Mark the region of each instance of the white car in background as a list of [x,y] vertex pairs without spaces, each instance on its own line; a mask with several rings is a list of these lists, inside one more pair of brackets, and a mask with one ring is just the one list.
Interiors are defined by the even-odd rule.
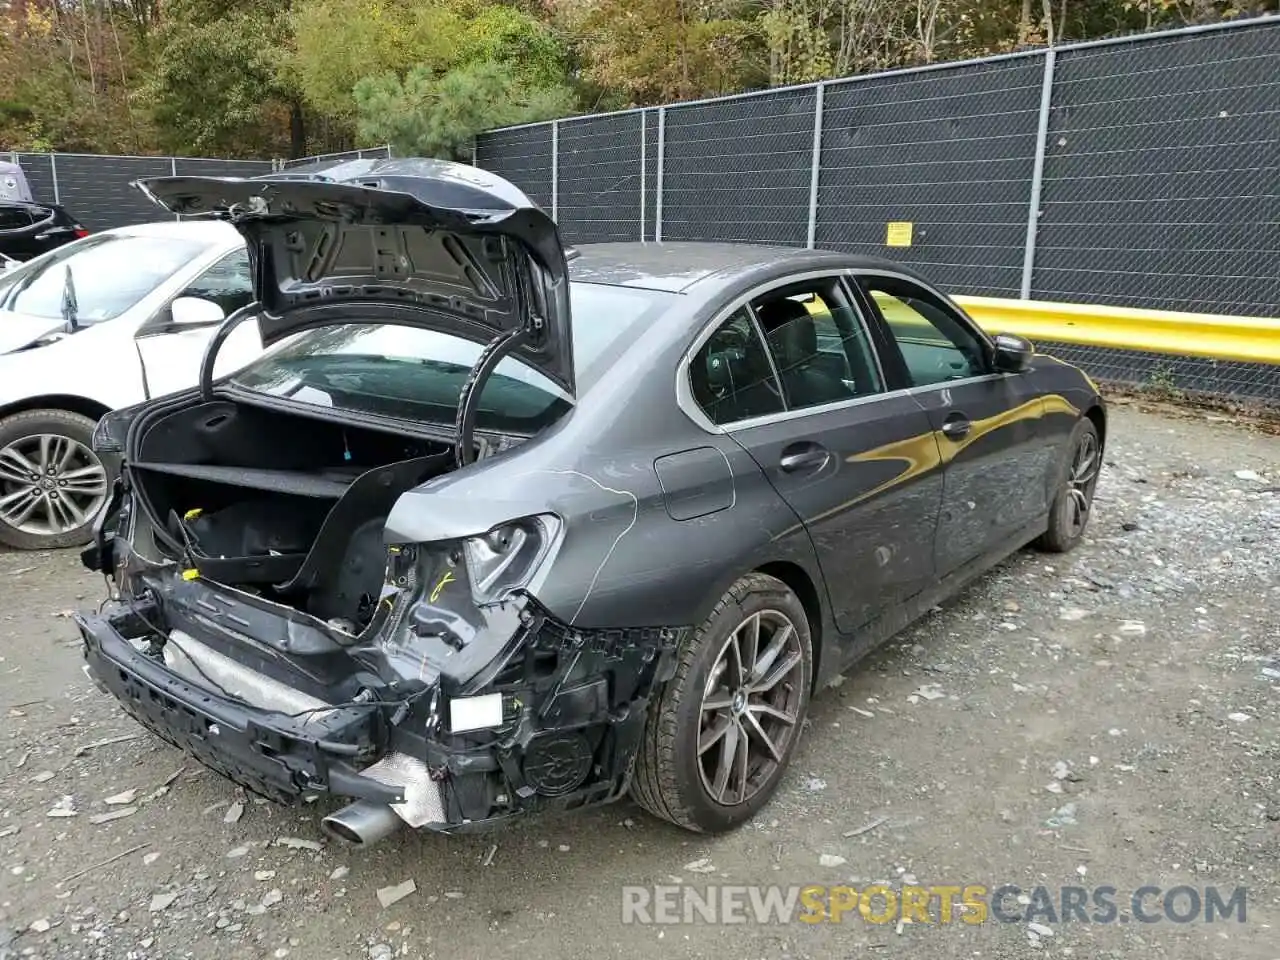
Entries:
[[[0,272],[0,544],[25,550],[79,545],[90,540],[93,522],[109,493],[113,471],[90,448],[96,422],[105,412],[197,385],[204,348],[225,316],[253,301],[248,255],[242,236],[226,222],[167,222],[105,230]],[[240,324],[219,353],[215,376],[234,371],[262,353],[257,324]]]

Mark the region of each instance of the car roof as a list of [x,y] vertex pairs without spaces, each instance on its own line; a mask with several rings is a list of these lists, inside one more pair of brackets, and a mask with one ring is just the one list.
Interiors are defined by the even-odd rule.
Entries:
[[99,233],[135,236],[179,238],[197,240],[208,243],[243,244],[243,238],[231,224],[221,221],[210,220],[194,221],[176,221],[170,220],[123,226],[101,231]]
[[797,271],[807,269],[887,269],[909,276],[918,276],[915,272],[891,261],[871,257],[797,247],[725,242],[608,242],[575,246],[576,255],[570,262],[570,274],[573,281],[605,284],[680,293],[707,279],[732,280],[736,275],[749,273],[763,266],[787,266]]

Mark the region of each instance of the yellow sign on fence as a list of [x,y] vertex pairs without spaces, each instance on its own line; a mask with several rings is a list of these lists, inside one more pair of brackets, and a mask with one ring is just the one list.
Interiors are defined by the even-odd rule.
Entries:
[[908,247],[912,246],[913,222],[909,221],[892,221],[887,223],[886,245],[890,247]]

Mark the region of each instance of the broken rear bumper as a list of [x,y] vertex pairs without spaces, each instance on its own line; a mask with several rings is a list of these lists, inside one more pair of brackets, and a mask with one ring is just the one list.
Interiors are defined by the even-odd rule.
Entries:
[[268,714],[187,682],[125,637],[118,627],[121,618],[94,614],[74,617],[83,639],[85,661],[94,679],[119,701],[128,714],[159,737],[190,754],[205,765],[257,793],[285,803],[307,794],[324,793],[388,803],[402,799],[400,790],[358,774],[355,764],[372,762],[377,735],[375,714],[368,710],[341,708],[301,719]]
[[[611,801],[625,794],[646,718],[649,696],[672,670],[680,631],[580,631],[567,628],[540,612],[525,609],[515,636],[507,633],[509,656],[485,672],[488,680],[457,684],[446,676],[411,698],[394,704],[388,687],[373,702],[356,703],[336,697],[326,701],[337,705],[302,715],[289,715],[249,704],[166,664],[157,643],[174,625],[151,600],[136,605],[110,604],[102,614],[77,615],[88,672],[141,724],[230,780],[281,803],[324,794],[388,805],[409,825],[444,832],[483,830],[515,817],[547,809],[577,809]],[[487,729],[451,733],[447,720],[461,697],[494,696],[502,698],[502,722]],[[271,646],[265,630],[254,630],[255,645]],[[181,620],[180,610],[171,595],[169,613]]]

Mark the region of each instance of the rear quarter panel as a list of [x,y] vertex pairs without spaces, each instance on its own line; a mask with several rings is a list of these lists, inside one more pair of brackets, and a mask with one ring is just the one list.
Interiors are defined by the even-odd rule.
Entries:
[[[692,305],[673,311],[640,335],[607,376],[589,388],[574,411],[548,432],[503,453],[436,479],[402,498],[388,519],[388,538],[411,542],[478,534],[511,519],[549,510],[563,519],[565,530],[559,552],[530,592],[559,619],[587,629],[700,624],[734,580],[766,563],[786,561],[803,569],[821,594],[821,582],[810,537],[749,455],[729,437],[699,428],[676,404],[675,378],[680,359],[707,311]],[[706,453],[709,447],[721,453],[732,489],[725,490],[725,474]],[[695,450],[688,458],[665,459]]]

